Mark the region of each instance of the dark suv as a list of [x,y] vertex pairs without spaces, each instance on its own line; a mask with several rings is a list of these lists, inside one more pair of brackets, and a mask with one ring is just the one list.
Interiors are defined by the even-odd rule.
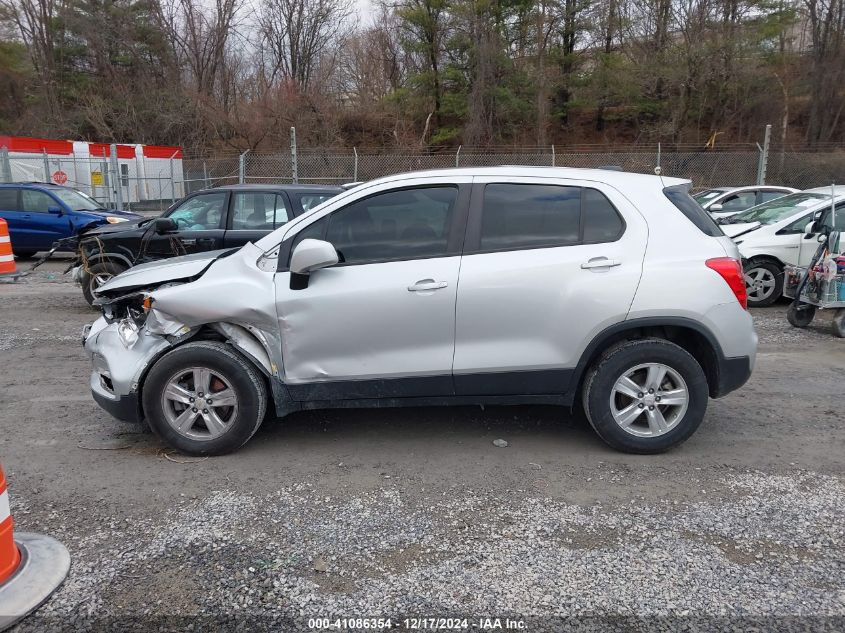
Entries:
[[137,264],[180,255],[237,247],[256,241],[287,222],[343,191],[343,187],[312,185],[267,185],[251,184],[218,187],[193,193],[174,205],[158,218],[99,227],[80,234],[78,249],[80,261],[74,275],[80,283],[89,305],[93,302],[95,289],[112,277]]

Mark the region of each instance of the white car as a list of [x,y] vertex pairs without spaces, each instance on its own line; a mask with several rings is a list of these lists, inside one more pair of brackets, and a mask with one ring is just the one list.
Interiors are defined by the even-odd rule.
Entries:
[[[743,259],[749,306],[758,307],[772,305],[783,293],[783,264],[808,265],[818,247],[817,232],[807,231],[808,225],[812,220],[820,220],[822,225],[835,226],[831,217],[831,187],[822,187],[791,194],[755,207],[720,221],[721,229],[737,243]],[[845,186],[834,187],[833,201],[836,209],[835,229],[845,231]]]
[[693,194],[693,198],[716,219],[728,217],[758,205],[800,190],[788,187],[760,185],[753,186],[712,188]]

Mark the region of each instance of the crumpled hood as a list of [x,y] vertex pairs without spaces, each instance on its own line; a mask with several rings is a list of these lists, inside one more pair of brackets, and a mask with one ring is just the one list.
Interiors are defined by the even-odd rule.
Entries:
[[192,278],[201,274],[215,261],[220,258],[236,252],[237,248],[218,250],[198,253],[151,262],[135,266],[111,279],[94,292],[99,295],[119,290],[125,291],[134,288],[148,287],[171,281],[177,281]]

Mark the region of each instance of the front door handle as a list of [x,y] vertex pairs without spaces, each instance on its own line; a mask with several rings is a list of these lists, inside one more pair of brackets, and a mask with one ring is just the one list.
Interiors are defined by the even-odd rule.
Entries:
[[620,261],[609,259],[605,257],[595,257],[581,264],[581,269],[589,269],[606,268],[615,267],[621,265]]
[[408,287],[408,291],[414,292],[423,291],[430,291],[440,289],[447,287],[448,283],[444,281],[436,281],[432,279],[423,279]]
[[184,245],[187,246],[191,246],[196,245],[197,241],[195,238],[180,238],[180,242]]

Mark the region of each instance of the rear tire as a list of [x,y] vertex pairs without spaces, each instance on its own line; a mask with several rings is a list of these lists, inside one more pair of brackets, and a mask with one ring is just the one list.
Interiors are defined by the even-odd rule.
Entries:
[[793,327],[800,328],[805,328],[813,321],[816,311],[816,307],[808,304],[802,304],[799,306],[794,300],[790,305],[787,312],[787,320]]
[[127,267],[111,261],[106,261],[94,265],[83,271],[80,278],[83,294],[88,304],[92,306],[96,297],[94,290],[105,283],[113,277],[127,270]]
[[198,341],[183,345],[167,353],[154,364],[144,383],[142,391],[143,410],[150,428],[168,445],[185,454],[199,456],[225,454],[236,450],[246,443],[258,429],[264,419],[267,406],[267,388],[263,377],[253,364],[227,344],[214,341]]
[[590,423],[602,440],[615,449],[629,453],[646,454],[660,453],[680,444],[691,436],[702,422],[706,410],[709,390],[705,373],[694,357],[679,346],[662,339],[645,339],[624,342],[607,349],[587,373],[582,394],[585,412]]

